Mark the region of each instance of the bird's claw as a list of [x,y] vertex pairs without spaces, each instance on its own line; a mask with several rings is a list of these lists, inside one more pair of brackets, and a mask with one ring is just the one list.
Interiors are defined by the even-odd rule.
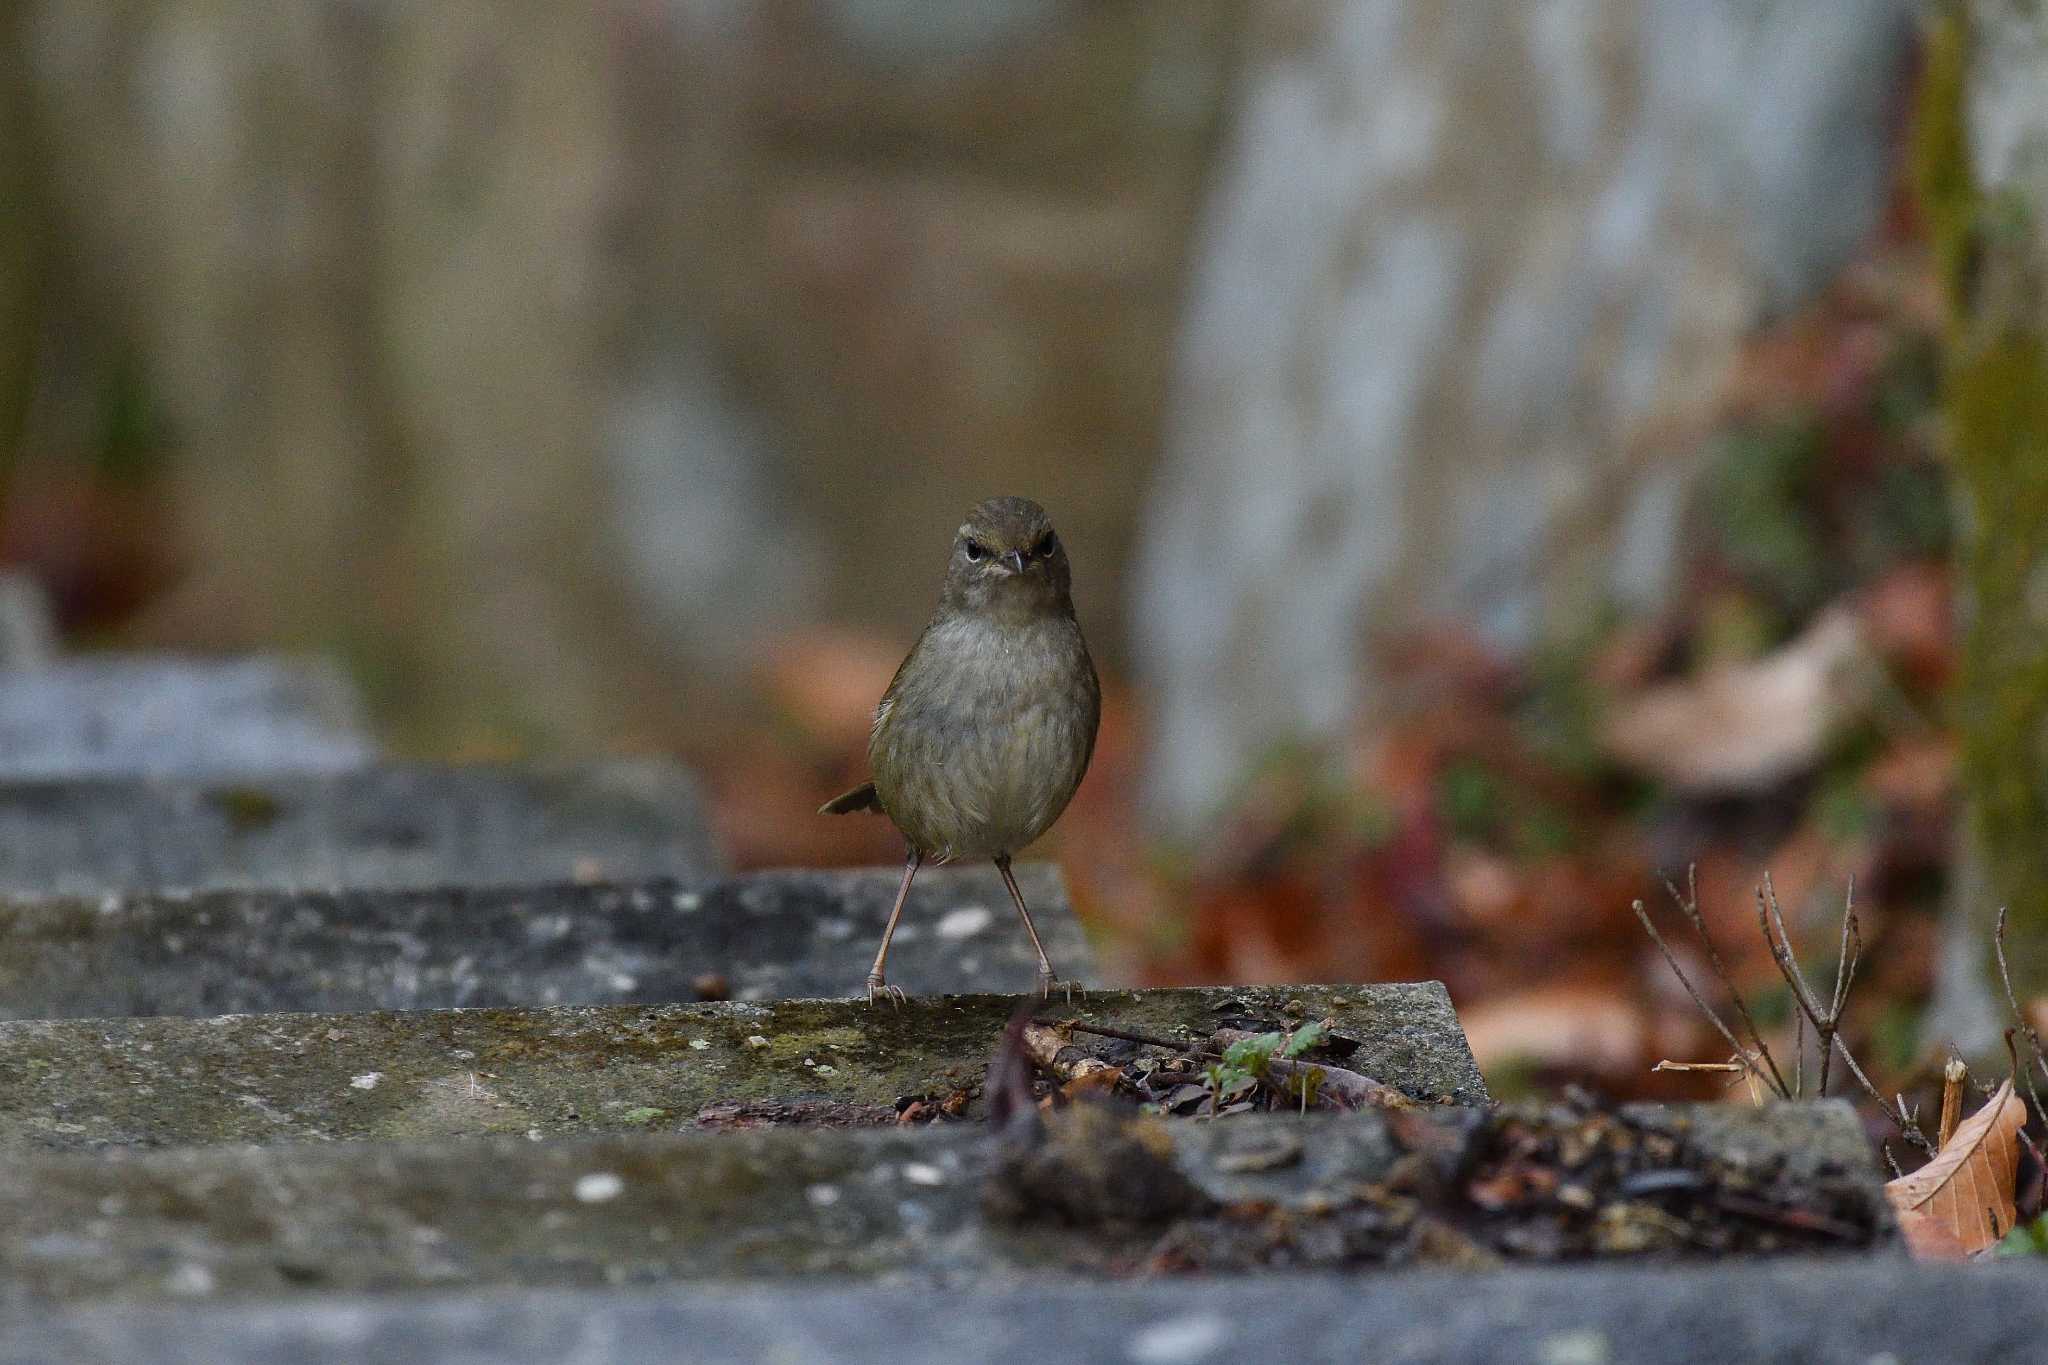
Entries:
[[1038,974],[1036,984],[1037,995],[1042,1000],[1049,1000],[1053,990],[1058,989],[1063,992],[1066,1003],[1072,1004],[1079,988],[1074,981],[1058,979],[1049,967],[1042,967]]
[[887,1000],[893,1005],[900,1008],[907,998],[903,990],[899,987],[887,983],[880,973],[870,973],[866,983],[868,1004],[872,1006],[876,1004],[878,997]]

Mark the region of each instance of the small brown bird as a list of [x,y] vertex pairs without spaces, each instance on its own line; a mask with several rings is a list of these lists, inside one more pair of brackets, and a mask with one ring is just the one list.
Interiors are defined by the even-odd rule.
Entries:
[[1074,613],[1068,557],[1042,506],[1022,498],[998,496],[975,506],[957,532],[937,608],[878,704],[867,749],[873,779],[821,806],[821,814],[877,809],[894,823],[909,844],[903,877],[867,982],[868,997],[904,998],[884,977],[886,955],[914,877],[922,863],[990,856],[1004,880],[1038,956],[1037,992],[1047,996],[1057,981],[1010,867],[1012,854],[1038,838],[1061,814],[1081,781],[1092,754],[1100,713],[1100,686]]

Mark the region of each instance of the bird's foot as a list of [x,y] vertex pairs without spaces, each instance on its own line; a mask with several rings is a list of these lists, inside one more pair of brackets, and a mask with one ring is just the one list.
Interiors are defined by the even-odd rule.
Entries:
[[1049,965],[1041,965],[1036,980],[1036,993],[1041,1000],[1049,1000],[1055,990],[1061,991],[1067,1003],[1072,1004],[1077,993],[1086,994],[1074,981],[1058,979]]
[[903,990],[899,987],[887,983],[880,972],[871,972],[866,980],[867,998],[870,1006],[876,1004],[878,999],[883,999],[900,1008],[907,998]]

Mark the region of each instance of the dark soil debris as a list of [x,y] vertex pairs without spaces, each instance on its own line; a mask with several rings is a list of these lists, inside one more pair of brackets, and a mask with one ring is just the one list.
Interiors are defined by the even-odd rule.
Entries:
[[1383,1181],[1320,1192],[1283,1206],[1265,1202],[1226,1205],[1214,1215],[1180,1222],[1157,1241],[1145,1267],[1154,1272],[1273,1268],[1435,1265],[1482,1266],[1504,1260],[1576,1260],[1615,1256],[1666,1258],[1861,1250],[1887,1238],[1889,1226],[1868,1179],[1846,1170],[1789,1171],[1783,1162],[1738,1166],[1699,1149],[1683,1137],[1613,1112],[1579,1106],[1505,1107],[1461,1125],[1440,1114],[1389,1115],[1388,1128],[1402,1154]]

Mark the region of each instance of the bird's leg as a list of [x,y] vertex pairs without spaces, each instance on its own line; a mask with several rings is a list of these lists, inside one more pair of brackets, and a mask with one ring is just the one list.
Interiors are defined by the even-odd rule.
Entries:
[[905,998],[902,989],[886,984],[884,966],[890,943],[899,921],[915,874],[921,864],[922,854],[912,847],[907,853],[904,873],[873,964],[866,983],[869,1004],[874,1005],[878,994],[900,1005]]
[[1038,959],[1037,992],[1041,999],[1048,998],[1055,984],[1063,984],[1070,1003],[1075,989],[1073,982],[1059,983],[1036,930],[1023,897],[1011,870],[1009,854],[996,856],[994,862],[1018,910]]

